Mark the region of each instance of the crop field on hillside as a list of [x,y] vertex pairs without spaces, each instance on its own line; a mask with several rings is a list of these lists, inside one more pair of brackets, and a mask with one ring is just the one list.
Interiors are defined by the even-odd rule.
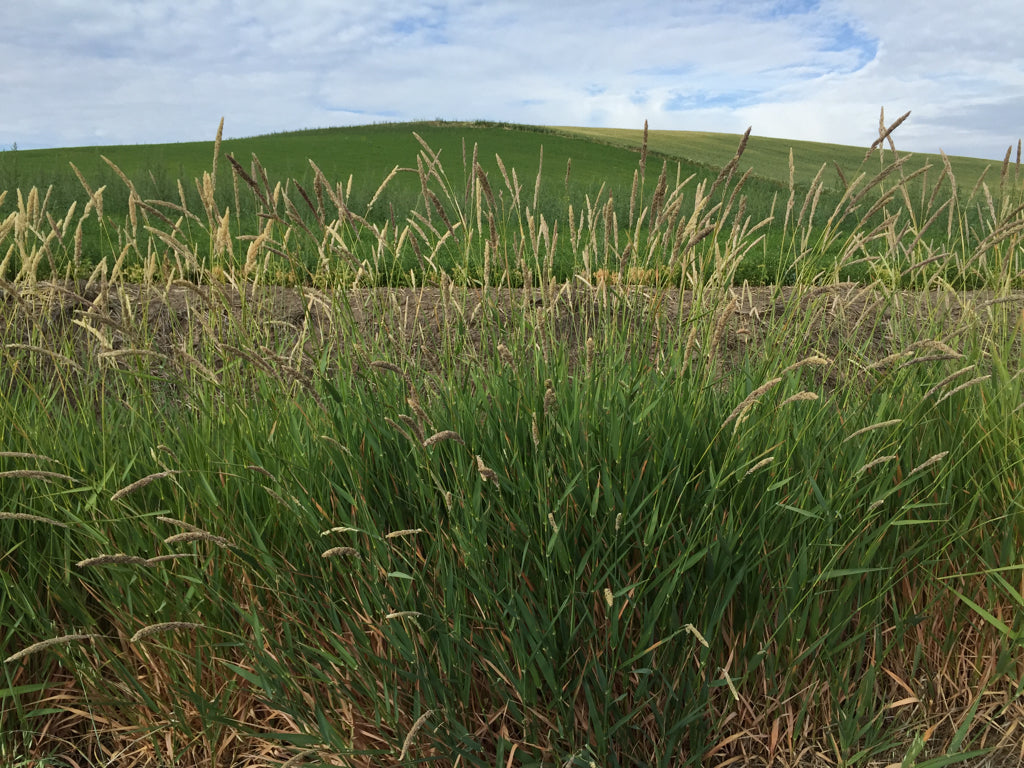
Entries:
[[[728,164],[741,137],[652,131],[633,131],[545,129],[485,123],[425,123],[305,131],[224,142],[211,169],[209,145],[192,144],[0,152],[0,189],[9,190],[5,210],[19,206],[14,190],[34,190],[49,216],[76,219],[76,227],[46,241],[34,270],[39,278],[87,278],[111,246],[110,219],[121,222],[134,211],[154,209],[191,239],[195,213],[218,214],[217,226],[230,245],[251,234],[270,205],[280,206],[270,239],[290,238],[277,280],[310,285],[343,284],[359,266],[379,284],[435,283],[437,266],[480,284],[484,263],[482,222],[457,222],[477,204],[466,197],[479,171],[493,184],[493,222],[498,238],[516,239],[526,214],[560,237],[551,239],[551,268],[557,280],[612,267],[626,243],[671,283],[677,277],[654,242],[658,224],[636,215],[673,188],[680,209],[716,211],[716,235],[693,245],[698,254],[729,248],[730,232],[757,226],[734,275],[753,284],[791,283],[808,270],[859,281],[874,279],[867,266],[876,254],[895,255],[901,272],[914,264],[915,253],[900,253],[893,240],[918,253],[959,252],[986,235],[1009,212],[995,209],[993,200],[1019,199],[1024,179],[1008,154],[1003,166],[972,159],[905,155],[883,146],[866,159],[864,149],[751,137],[734,165]],[[134,229],[120,268],[137,277],[148,260],[166,261],[168,245]],[[321,270],[329,245],[309,237],[333,214],[349,225],[357,212],[361,220],[333,244],[345,268]],[[599,216],[611,242],[585,252],[570,237],[584,225],[593,230]],[[208,270],[238,267],[238,247],[195,255]],[[942,277],[956,287],[981,287],[985,282],[975,269],[950,270],[946,261]],[[481,225],[459,230],[441,244],[430,230],[441,208],[451,222]],[[431,166],[437,202],[426,196],[420,154],[425,144],[438,161]],[[411,229],[406,217],[413,210],[429,221]],[[13,256],[3,261],[0,277],[12,279]],[[108,217],[81,215],[99,189],[93,208]],[[919,286],[921,282],[898,276],[902,288]],[[424,261],[423,249],[429,246],[437,262]],[[333,195],[323,198],[327,178]],[[384,247],[388,265],[379,263]],[[792,239],[799,227],[803,242]]]
[[0,764],[587,766],[996,766],[1024,764],[1024,243],[1019,159],[966,186],[947,157],[928,169],[877,151],[838,187],[823,175],[804,182],[746,174],[746,136],[725,161],[685,164],[642,143],[633,151],[510,126],[443,124],[312,132],[193,147],[121,148],[67,151],[71,176],[41,155],[18,159],[18,185],[0,164],[0,425]]

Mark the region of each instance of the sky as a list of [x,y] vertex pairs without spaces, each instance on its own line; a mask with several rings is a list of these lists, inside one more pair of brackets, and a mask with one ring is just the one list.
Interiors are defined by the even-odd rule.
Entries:
[[225,139],[309,128],[417,120],[486,120],[547,125],[643,128],[741,133],[751,126],[756,135],[867,146],[877,137],[880,108],[890,123],[909,109],[911,116],[893,135],[898,149],[999,159],[1024,133],[1024,46],[1020,42],[1022,7],[1017,0],[457,0],[7,0],[0,30],[0,150],[212,140],[223,116]]

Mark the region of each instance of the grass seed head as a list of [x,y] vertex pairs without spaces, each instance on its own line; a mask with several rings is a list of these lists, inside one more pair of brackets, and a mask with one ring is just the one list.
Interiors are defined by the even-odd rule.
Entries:
[[877,465],[898,459],[898,455],[882,455],[868,462],[857,470],[856,474],[863,474]]
[[165,516],[157,516],[155,519],[162,522],[179,527],[187,531],[207,533],[203,529],[173,517]]
[[130,638],[130,642],[135,643],[158,633],[180,631],[193,631],[206,628],[205,625],[191,622],[165,622],[146,626],[139,630]]
[[784,400],[779,404],[779,408],[781,408],[788,404],[796,402],[807,401],[815,401],[819,399],[819,397],[816,393],[808,391],[802,391],[794,394]]
[[148,485],[156,480],[168,477],[175,473],[174,471],[167,470],[158,472],[142,478],[124,487],[113,494],[110,500],[113,502]]
[[683,628],[684,630],[695,637],[695,638],[703,647],[708,648],[710,647],[708,643],[704,637],[694,625],[690,623],[686,623]]
[[43,523],[66,529],[70,529],[68,525],[62,522],[50,519],[45,517],[27,513],[20,513],[0,512],[0,520],[23,520]]
[[557,396],[554,390],[552,381],[549,378],[545,383],[546,390],[545,391],[543,407],[545,417],[550,418],[557,412]]
[[510,369],[514,369],[514,358],[508,347],[503,343],[499,343],[497,349],[500,358],[503,364]]
[[481,456],[476,455],[477,468],[482,480],[492,482],[497,487],[499,483],[498,482],[497,474],[485,464]]
[[774,456],[768,456],[758,462],[748,469],[744,476],[745,477],[750,475],[762,468],[773,462],[775,458]]
[[3,661],[6,663],[12,663],[37,652],[53,646],[65,644],[86,642],[102,636],[95,634],[70,634],[52,638],[33,644],[10,656]]
[[944,459],[948,455],[949,451],[944,451],[933,455],[909,472],[907,476],[911,476],[923,471]]
[[141,565],[146,567],[150,567],[150,562],[146,559],[142,557],[118,553],[120,554],[107,554],[81,560],[76,563],[77,567],[83,568],[92,566],[113,565]]
[[335,547],[327,550],[322,553],[322,558],[328,559],[326,558],[340,557],[360,559],[360,554],[355,548],[344,546],[341,547]]
[[782,381],[782,376],[771,379],[755,389],[741,401],[720,426],[723,428],[744,414],[752,407],[760,397]]
[[226,538],[214,535],[204,531],[189,531],[173,535],[164,539],[164,544],[172,544],[187,543],[199,541],[208,541],[222,548],[230,547],[234,545]]
[[425,530],[421,528],[417,528],[413,529],[404,529],[391,532],[385,535],[384,539],[392,539],[415,535],[423,532]]
[[399,759],[400,764],[405,759],[416,735],[429,718],[434,714],[434,710],[428,710],[419,717],[415,722],[408,733],[403,743]]
[[975,378],[963,383],[947,392],[934,403],[937,405],[946,399],[967,388],[976,384],[981,383],[991,378],[991,375],[985,375]]
[[461,436],[456,432],[451,430],[443,430],[432,435],[422,442],[423,447],[428,448],[439,442],[450,440],[465,446],[465,442]]
[[12,478],[39,479],[48,482],[56,480],[62,480],[74,483],[74,478],[64,474],[55,472],[40,470],[19,469],[0,472],[0,478]]
[[902,419],[897,418],[873,424],[857,430],[846,437],[842,442],[844,443],[856,437],[877,429],[885,428],[890,426],[894,426],[902,422]]

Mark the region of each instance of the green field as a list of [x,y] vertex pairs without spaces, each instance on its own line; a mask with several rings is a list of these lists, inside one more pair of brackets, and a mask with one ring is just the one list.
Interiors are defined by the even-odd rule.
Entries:
[[[654,148],[626,148],[518,126],[442,123],[325,130],[205,144],[4,153],[0,170],[0,766],[233,765],[645,766],[776,765],[802,768],[1019,765],[1024,716],[1024,247],[1024,200],[1015,163],[966,188],[954,160],[921,174],[888,156],[859,179],[849,150],[813,146],[814,162],[834,155],[848,179],[782,176],[762,140],[698,153],[707,165],[687,164]],[[769,178],[745,173],[761,156]]]
[[[902,255],[900,271],[937,252],[965,250],[964,237],[982,240],[1000,223],[1001,206],[1020,195],[1019,163],[994,167],[973,159],[913,156],[892,167],[892,152],[865,159],[862,149],[752,137],[737,162],[730,167],[740,136],[653,131],[642,153],[642,131],[551,129],[483,123],[421,123],[316,130],[226,141],[220,147],[216,171],[212,168],[213,144],[199,143],[0,152],[0,188],[10,191],[0,213],[16,207],[16,190],[37,189],[50,217],[62,217],[74,203],[82,209],[93,190],[102,188],[104,213],[119,222],[129,216],[129,198],[152,202],[169,215],[168,204],[228,216],[229,239],[237,244],[261,231],[260,218],[279,183],[280,220],[294,231],[279,280],[309,284],[351,278],[361,264],[374,280],[402,284],[436,281],[438,269],[480,282],[483,250],[442,246],[435,262],[424,261],[414,237],[391,243],[391,268],[373,264],[382,240],[360,229],[344,246],[356,268],[324,275],[324,244],[300,236],[298,230],[316,228],[324,220],[323,198],[312,201],[317,185],[339,189],[345,208],[379,231],[398,232],[409,227],[411,211],[431,219],[442,204],[450,222],[466,217],[474,158],[495,191],[493,209],[497,233],[512,235],[527,213],[563,234],[554,244],[552,265],[557,278],[616,267],[605,251],[648,250],[652,228],[635,217],[662,187],[694,207],[698,190],[710,192],[707,209],[720,205],[715,233],[695,248],[705,252],[726,246],[728,217],[742,215],[761,237],[737,265],[735,277],[755,284],[793,282],[799,269],[812,269],[854,280],[870,280],[865,261],[881,248],[892,255],[898,238],[919,252]],[[88,276],[111,246],[110,234],[97,217],[84,217],[76,256],[66,240],[49,244],[39,274]],[[616,244],[584,264],[566,237],[584,214],[589,226],[597,214],[611,218]],[[151,247],[138,233],[121,268],[140,274]],[[435,201],[424,195],[422,150],[425,144],[437,157]],[[973,270],[943,271],[942,278],[966,287],[984,282]],[[202,201],[202,174],[213,173],[211,205]],[[653,253],[642,269],[675,273]],[[256,194],[229,163],[228,157],[263,190]],[[805,242],[793,242],[794,222],[806,230]],[[20,270],[14,256],[5,263],[7,277]],[[466,220],[460,237],[481,236]],[[723,168],[732,168],[729,178],[714,186]],[[863,244],[852,240],[857,231],[871,235]],[[643,176],[637,176],[640,157],[645,159]],[[889,205],[872,205],[889,195]]]
[[[834,189],[841,189],[844,183],[837,170],[836,166],[848,182],[863,171],[874,173],[891,154],[887,143],[884,158],[877,151],[865,163],[866,147],[861,147],[758,136],[755,132],[750,139],[739,167],[741,172],[749,168],[762,178],[788,184],[790,151],[794,159],[794,177],[797,184],[809,185],[821,167],[825,166],[825,184]],[[715,167],[724,166],[732,157],[740,140],[740,135],[687,131],[651,130],[648,135],[649,150],[669,158],[685,159]],[[571,136],[582,136],[617,146],[639,149],[643,141],[643,131],[636,129],[553,127],[555,131]],[[974,158],[954,156],[948,158],[960,185],[969,189],[984,175],[991,183],[998,178],[1001,164]],[[914,162],[907,165],[906,169],[909,174],[927,164],[935,169],[933,176],[944,166],[941,156],[937,153],[914,153]],[[895,148],[900,151],[897,133],[894,137]]]

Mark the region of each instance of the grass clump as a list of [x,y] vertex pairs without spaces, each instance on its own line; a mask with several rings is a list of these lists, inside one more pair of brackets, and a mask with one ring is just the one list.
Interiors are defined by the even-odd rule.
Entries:
[[[1022,492],[1020,335],[1024,332],[1014,205],[994,200],[990,230],[974,232],[954,202],[930,208],[963,235],[956,253],[928,255],[927,224],[894,209],[909,184],[897,165],[851,184],[823,228],[815,222],[817,193],[792,194],[781,221],[796,285],[756,288],[737,280],[739,267],[775,223],[748,220],[740,155],[705,183],[638,171],[624,219],[610,198],[596,197],[555,225],[503,162],[497,178],[472,159],[457,186],[424,140],[414,170],[421,196],[400,224],[380,226],[348,207],[348,189],[318,173],[311,188],[270,185],[258,167],[233,166],[236,181],[257,201],[259,225],[247,230],[205,191],[201,208],[136,200],[136,218],[109,224],[108,268],[83,281],[47,281],[30,265],[56,260],[76,218],[40,215],[44,200],[23,196],[10,236],[0,383],[0,547],[3,672],[0,753],[5,761],[173,762],[497,765],[704,765],[749,761],[825,765],[940,765],[994,755],[1019,758]],[[423,264],[411,288],[368,289],[396,282],[406,242]],[[840,282],[841,265],[864,258],[871,283]],[[123,266],[142,241],[148,256],[140,283]],[[908,273],[920,293],[890,278],[905,260],[929,261]],[[299,241],[318,253],[308,271],[290,260]],[[571,253],[573,280],[559,278],[559,246]],[[843,259],[824,270],[816,257],[838,243]],[[986,290],[966,293],[953,284],[970,271]],[[358,261],[352,244],[362,238],[377,255]],[[196,188],[215,189],[212,172]]]

